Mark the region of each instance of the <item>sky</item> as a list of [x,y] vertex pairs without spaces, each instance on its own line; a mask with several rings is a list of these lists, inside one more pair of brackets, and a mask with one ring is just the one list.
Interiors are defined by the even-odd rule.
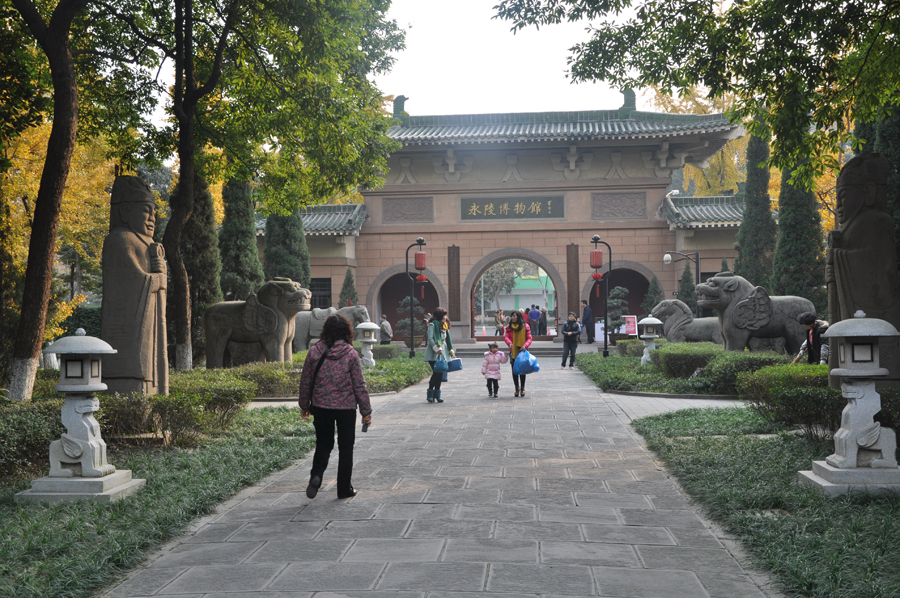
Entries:
[[[512,34],[510,22],[493,19],[496,0],[393,0],[388,16],[406,31],[406,49],[399,54],[391,73],[375,77],[376,84],[385,95],[405,95],[408,99],[404,108],[411,115],[465,114],[616,109],[622,105],[622,94],[603,83],[584,83],[575,85],[566,77],[568,49],[576,43],[588,39],[587,23],[567,23],[538,29],[531,27]],[[638,92],[638,108],[647,109]]]

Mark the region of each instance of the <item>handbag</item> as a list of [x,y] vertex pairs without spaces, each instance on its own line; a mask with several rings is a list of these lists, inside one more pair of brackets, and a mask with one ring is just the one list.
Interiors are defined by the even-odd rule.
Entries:
[[461,371],[463,368],[462,363],[460,358],[452,358],[448,363],[448,372]]
[[447,362],[442,354],[437,357],[435,362],[433,371],[437,373],[444,373],[449,371],[449,367]]
[[514,375],[526,375],[539,372],[540,368],[537,358],[531,354],[527,350],[523,350],[518,353],[514,362],[513,371]]

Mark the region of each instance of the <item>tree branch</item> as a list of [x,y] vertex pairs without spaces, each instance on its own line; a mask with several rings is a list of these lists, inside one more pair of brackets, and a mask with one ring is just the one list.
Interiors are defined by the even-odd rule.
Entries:
[[224,25],[217,44],[212,72],[205,84],[196,90],[195,100],[208,94],[215,88],[221,75],[223,57],[227,44],[228,37],[232,30],[237,16],[237,2],[233,2],[229,8]]

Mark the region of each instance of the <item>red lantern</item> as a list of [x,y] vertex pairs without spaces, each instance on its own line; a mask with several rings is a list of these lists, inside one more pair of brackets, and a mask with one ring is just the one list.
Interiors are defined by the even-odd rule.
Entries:
[[602,280],[604,274],[596,272],[592,274],[592,279],[598,281]]
[[415,254],[415,269],[422,270],[426,269],[426,253],[423,251],[417,251]]
[[603,263],[603,253],[601,249],[595,249],[590,251],[590,267],[594,269],[602,268]]

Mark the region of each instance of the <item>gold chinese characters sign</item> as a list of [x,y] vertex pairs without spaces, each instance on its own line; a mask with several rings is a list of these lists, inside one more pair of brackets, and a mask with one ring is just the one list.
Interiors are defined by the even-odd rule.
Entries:
[[460,198],[461,214],[461,220],[468,221],[518,219],[565,219],[565,205],[563,196],[543,196],[539,197],[507,198]]

